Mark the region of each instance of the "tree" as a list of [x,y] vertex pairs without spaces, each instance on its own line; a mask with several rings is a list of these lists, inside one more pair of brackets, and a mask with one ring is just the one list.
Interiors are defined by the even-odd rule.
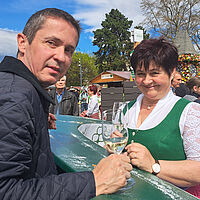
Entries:
[[97,58],[97,63],[99,66],[99,72],[102,72],[108,70],[122,70],[122,69],[126,70],[130,63],[129,64],[130,53],[133,47],[133,45],[130,40],[130,34],[129,30],[131,26],[133,21],[129,20],[117,9],[112,9],[109,14],[106,14],[106,19],[101,24],[102,28],[94,31],[94,35],[93,46],[97,45],[100,49],[96,52],[94,52]]
[[81,61],[82,75],[82,79],[83,85],[85,85],[93,78],[98,75],[98,69],[95,64],[96,60],[95,57],[90,55],[86,53],[76,52],[78,53],[74,53],[72,63],[66,75],[67,77],[67,86],[80,86],[80,55],[81,57]]
[[200,0],[142,0],[141,6],[143,13],[146,17],[142,25],[145,26],[149,30],[153,29],[156,34],[160,34],[170,40],[174,39],[178,30],[187,30],[193,42],[197,47],[200,51],[200,36],[199,32],[200,28],[200,14],[199,16],[200,8]]

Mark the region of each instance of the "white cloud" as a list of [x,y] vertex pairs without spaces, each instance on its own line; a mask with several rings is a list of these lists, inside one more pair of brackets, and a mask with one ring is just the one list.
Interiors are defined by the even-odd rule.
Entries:
[[81,5],[79,9],[73,14],[74,17],[80,20],[81,20],[82,23],[87,25],[91,27],[90,29],[85,30],[86,32],[96,30],[97,28],[101,28],[101,23],[105,18],[105,14],[110,12],[112,8],[113,9],[117,9],[116,8],[130,20],[133,20],[133,24],[132,27],[137,26],[144,18],[144,17],[141,13],[140,4],[140,0],[83,0],[85,1],[80,0],[76,0],[77,3]]
[[5,29],[0,29],[0,55],[9,55],[16,56],[17,50],[17,32]]

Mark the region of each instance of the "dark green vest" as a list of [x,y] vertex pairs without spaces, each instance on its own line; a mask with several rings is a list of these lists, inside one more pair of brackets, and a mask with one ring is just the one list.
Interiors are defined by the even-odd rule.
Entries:
[[[182,112],[185,107],[190,101],[187,100],[182,98],[178,101],[162,122],[155,127],[147,130],[141,130],[129,129],[129,134],[128,143],[129,145],[133,139],[135,143],[136,142],[142,144],[147,147],[147,148],[151,153],[155,160],[185,160],[186,158],[185,151],[184,153],[183,141],[181,137],[179,126],[179,122]],[[128,104],[129,110],[131,106],[132,107],[135,102],[136,101],[132,101]]]

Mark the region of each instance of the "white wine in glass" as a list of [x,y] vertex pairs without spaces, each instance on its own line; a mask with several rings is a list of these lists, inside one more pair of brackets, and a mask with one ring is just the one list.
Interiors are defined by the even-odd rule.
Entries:
[[[119,102],[115,102],[113,106],[113,109],[107,110],[105,110],[102,114],[102,134],[103,140],[108,151],[110,153],[120,154],[124,149],[127,144],[128,140],[128,112],[127,114],[128,109],[128,105],[127,103]],[[119,192],[122,192],[126,190],[131,188],[135,183],[134,179],[132,177],[128,179],[127,180],[127,185],[120,189],[119,188]]]
[[[126,145],[128,140],[128,133],[127,126],[126,128],[120,119],[119,120],[115,118],[114,120],[113,117],[113,110],[105,110],[102,114],[102,119],[103,117],[102,124],[102,134],[103,140],[107,149],[110,153],[120,154],[122,152]],[[116,113],[116,117],[118,114],[118,116],[122,115],[120,113]],[[120,112],[122,111],[117,111]]]

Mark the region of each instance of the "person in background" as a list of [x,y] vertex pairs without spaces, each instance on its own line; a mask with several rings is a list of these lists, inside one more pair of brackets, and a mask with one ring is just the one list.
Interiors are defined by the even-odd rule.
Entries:
[[180,87],[180,85],[182,81],[182,77],[180,72],[176,71],[175,72],[172,80],[171,87],[173,92],[175,93],[176,92],[176,88]]
[[178,53],[176,47],[161,37],[160,39],[154,39],[144,40],[135,48],[131,58],[131,64],[135,73],[135,81],[142,94],[139,95],[137,99],[128,103],[128,113],[125,109],[125,112],[128,116],[129,137],[127,146],[125,147],[131,160],[132,165],[137,167],[175,185],[185,189],[194,195],[200,197],[200,110],[200,105],[177,96],[172,93],[171,86],[171,80],[176,72],[176,68],[178,64]]
[[88,94],[90,97],[89,99],[88,110],[83,111],[80,115],[82,117],[87,117],[97,119],[99,119],[99,105],[97,95],[97,86],[93,85],[91,86],[89,86],[88,89]]
[[79,40],[80,34],[80,29],[79,22],[74,19],[70,14],[62,10],[54,8],[47,8],[37,12],[30,17],[24,28],[23,33],[17,34],[18,50],[17,58],[6,56],[0,64],[0,124],[1,128],[0,137],[0,199],[9,200],[24,199],[39,200],[37,199],[54,200],[67,200],[65,199],[87,200],[92,198],[101,194],[107,194],[115,192],[126,184],[126,179],[130,177],[130,172],[132,168],[129,157],[125,154],[117,155],[112,155],[102,159],[92,171],[58,174],[51,150],[48,129],[48,118],[54,119],[49,116],[49,103],[54,103],[46,90],[50,85],[54,84],[64,76],[69,68],[72,61],[72,57]]
[[99,87],[98,89],[97,96],[99,105],[99,109],[101,113],[101,87]]
[[71,91],[75,94],[75,95],[77,99],[78,102],[79,100],[80,91],[78,89],[74,88],[75,89]]
[[77,116],[79,115],[78,102],[76,97],[74,93],[67,90],[66,87],[66,76],[63,76],[60,80],[56,82],[55,86],[56,87],[49,92],[49,93],[53,100],[54,104],[50,104],[49,111],[50,113],[60,115],[58,114],[65,115],[72,115]]
[[190,94],[184,96],[184,98],[190,100],[188,101],[193,101],[199,103],[200,103],[200,78],[198,77],[192,77],[192,78],[188,80],[186,85],[189,89],[190,90]]
[[81,113],[86,110],[88,110],[88,94],[85,88],[83,88],[83,89],[79,97],[79,98],[81,105]]
[[187,87],[185,83],[180,83],[178,88],[177,86],[175,90],[175,95],[180,97],[184,97],[186,95],[190,93],[190,91],[188,87]]

